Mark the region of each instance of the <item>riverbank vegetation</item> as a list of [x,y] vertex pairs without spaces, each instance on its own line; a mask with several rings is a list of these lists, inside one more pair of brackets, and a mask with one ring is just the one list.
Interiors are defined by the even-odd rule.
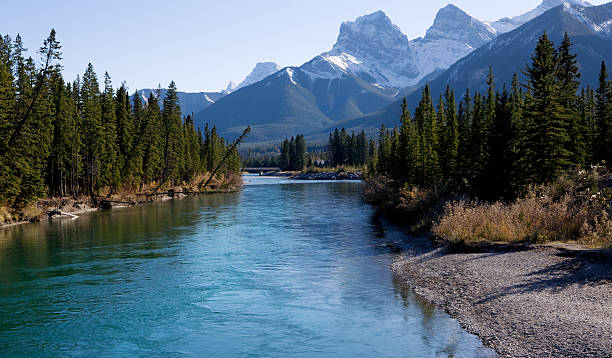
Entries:
[[122,193],[131,193],[149,188],[155,191],[182,186],[192,186],[212,172],[227,154],[227,160],[219,167],[217,179],[230,178],[240,170],[240,159],[237,151],[218,135],[215,128],[196,129],[191,115],[182,118],[175,82],[170,83],[165,99],[160,97],[159,92],[142,99],[136,90],[131,98],[125,83],[115,90],[109,74],[105,73],[101,91],[99,81],[92,65],[88,65],[82,77],[77,77],[72,83],[65,81],[62,75],[60,44],[53,29],[39,51],[41,59],[38,68],[34,59],[25,57],[26,50],[19,34],[14,40],[7,35],[0,39],[0,207],[4,206],[2,217],[7,217],[6,213],[27,208],[34,200],[45,197],[111,196]]
[[412,117],[405,102],[402,107],[400,127],[392,130],[381,128],[376,152],[368,164],[370,178],[365,198],[394,215],[411,219],[417,228],[428,229],[433,224],[433,233],[446,240],[534,241],[577,240],[610,247],[612,233],[610,221],[610,172],[606,167],[612,163],[612,87],[603,62],[597,88],[581,88],[576,56],[571,53],[571,43],[567,34],[558,48],[543,34],[539,40],[531,61],[522,71],[526,80],[521,84],[516,74],[509,88],[504,85],[499,89],[490,70],[485,93],[466,91],[458,105],[454,90],[448,87],[435,106],[429,86],[425,87],[421,100]]

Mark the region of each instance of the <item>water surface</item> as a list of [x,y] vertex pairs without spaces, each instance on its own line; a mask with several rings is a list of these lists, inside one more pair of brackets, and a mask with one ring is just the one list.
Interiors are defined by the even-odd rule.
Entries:
[[394,281],[389,269],[392,257],[369,206],[361,201],[361,183],[296,183],[283,179],[247,177],[247,185],[241,193],[205,196],[83,215],[78,219],[24,225],[0,231],[0,357],[154,357],[478,357],[491,356],[475,336],[468,334],[445,313],[420,299],[400,282]]

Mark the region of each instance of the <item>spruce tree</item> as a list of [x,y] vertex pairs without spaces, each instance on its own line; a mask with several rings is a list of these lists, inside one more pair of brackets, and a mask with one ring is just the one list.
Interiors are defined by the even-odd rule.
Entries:
[[558,70],[558,55],[553,43],[548,38],[545,32],[539,39],[530,65],[525,66],[524,72],[528,79],[526,86],[530,96],[530,100],[527,104],[527,114],[530,118],[527,125],[525,142],[528,160],[532,165],[531,170],[533,179],[537,183],[543,183],[550,182],[569,166],[570,154],[566,148],[569,140],[566,128],[566,119],[561,102],[561,89],[557,78]]
[[460,130],[457,115],[456,103],[454,91],[448,87],[445,95],[446,107],[445,117],[446,117],[445,131],[444,136],[445,136],[444,169],[446,176],[454,181],[458,179],[457,177],[459,173],[459,157]]
[[83,153],[82,157],[84,160],[83,167],[87,175],[84,179],[84,185],[87,189],[90,195],[94,195],[100,187],[99,177],[100,175],[100,154],[103,150],[103,137],[102,112],[98,80],[92,65],[90,62],[83,76],[80,95],[82,109],[81,113],[84,132]]
[[599,79],[598,87],[596,91],[596,139],[594,160],[598,162],[603,160],[610,164],[612,163],[612,107],[612,86],[609,81],[605,62],[602,61]]
[[102,142],[100,154],[100,185],[111,188],[111,190],[117,189],[120,184],[119,171],[119,161],[120,155],[118,141],[115,99],[113,95],[114,93],[111,82],[110,75],[106,72],[104,78],[104,90],[101,99],[102,123],[102,131],[103,135],[101,139]]
[[568,139],[566,149],[570,154],[570,159],[571,164],[584,166],[586,158],[586,143],[583,135],[586,130],[584,124],[580,119],[578,111],[577,94],[580,83],[579,81],[580,75],[577,64],[576,55],[571,53],[571,40],[566,32],[558,51],[558,78],[560,89],[560,102],[565,122],[565,127],[568,134]]

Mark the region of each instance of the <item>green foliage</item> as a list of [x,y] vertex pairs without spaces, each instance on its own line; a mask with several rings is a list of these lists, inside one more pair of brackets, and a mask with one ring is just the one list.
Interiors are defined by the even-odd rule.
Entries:
[[[19,36],[13,41],[8,35],[0,38],[0,204],[23,207],[31,200],[48,195],[59,196],[97,195],[110,194],[124,187],[142,186],[153,182],[168,184],[190,183],[217,164],[229,149],[224,139],[217,136],[215,127],[211,134],[206,127],[206,141],[194,126],[191,116],[182,119],[174,82],[170,86],[161,111],[159,105],[160,93],[151,94],[144,105],[136,91],[132,107],[126,86],[122,86],[114,92],[109,74],[104,75],[104,87],[101,93],[97,76],[92,65],[88,65],[82,79],[78,77],[72,84],[65,84],[57,61],[61,59],[59,42],[55,38],[55,31],[51,32],[40,50],[42,65],[37,69],[33,59],[24,57],[26,51]],[[240,171],[240,158],[235,148],[221,168],[220,175]]]

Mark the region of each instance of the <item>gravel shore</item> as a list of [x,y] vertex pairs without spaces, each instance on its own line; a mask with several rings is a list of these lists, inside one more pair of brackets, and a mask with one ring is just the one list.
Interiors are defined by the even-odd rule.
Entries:
[[587,250],[571,245],[549,246],[533,246],[523,249],[499,249],[484,253],[452,253],[448,247],[435,247],[427,237],[395,242],[405,251],[394,260],[392,268],[395,275],[408,283],[419,295],[443,308],[459,321],[468,331],[479,336],[486,345],[494,349],[503,357],[612,357],[612,253],[608,250]]

